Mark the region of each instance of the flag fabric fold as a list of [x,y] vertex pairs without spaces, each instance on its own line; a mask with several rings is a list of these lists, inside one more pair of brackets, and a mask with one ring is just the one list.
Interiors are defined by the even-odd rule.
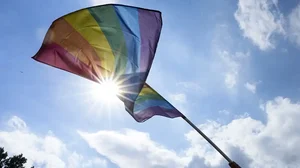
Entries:
[[119,97],[123,101],[127,111],[139,122],[145,121],[155,115],[159,115],[173,118],[182,114],[178,111],[145,82],[151,68],[160,36],[162,27],[162,19],[160,11],[115,4],[110,4],[86,8],[70,13],[55,20],[51,25],[47,32],[41,47],[37,53],[33,56],[33,59],[40,62],[69,72],[99,83],[106,78],[113,78],[119,81],[129,93],[125,93]]
[[156,91],[146,83],[145,83],[142,88],[136,99],[134,100],[134,104],[132,109],[126,109],[132,116],[135,120],[139,122],[143,122],[155,115],[158,115],[170,118],[181,117],[183,116],[181,112],[180,112],[170,103],[162,96]]

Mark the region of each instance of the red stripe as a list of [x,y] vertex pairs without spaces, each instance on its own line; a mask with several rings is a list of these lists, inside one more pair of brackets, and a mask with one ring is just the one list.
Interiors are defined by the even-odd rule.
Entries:
[[83,77],[93,81],[98,82],[99,80],[96,74],[93,70],[92,67],[88,66],[72,55],[63,48],[55,43],[50,43],[52,44],[43,44],[41,48],[36,55],[32,57],[35,60],[43,63],[66,71]]

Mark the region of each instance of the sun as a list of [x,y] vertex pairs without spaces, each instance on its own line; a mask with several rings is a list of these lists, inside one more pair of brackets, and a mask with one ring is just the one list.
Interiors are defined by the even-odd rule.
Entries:
[[111,79],[106,79],[102,81],[101,80],[100,84],[96,83],[93,83],[92,86],[91,91],[90,93],[94,100],[99,101],[100,101],[111,104],[112,103],[118,100],[118,97],[117,97],[120,93],[120,87],[117,82]]

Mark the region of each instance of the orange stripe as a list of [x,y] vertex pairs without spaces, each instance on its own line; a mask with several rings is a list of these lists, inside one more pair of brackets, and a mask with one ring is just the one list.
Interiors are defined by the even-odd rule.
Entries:
[[[101,61],[101,66],[105,69],[111,72],[114,71],[115,63],[115,58],[113,52],[107,39],[105,35],[102,31],[94,17],[91,15],[88,9],[84,9],[79,12],[72,13],[64,16],[65,21],[69,23],[70,26],[75,30],[87,41],[97,54]],[[106,27],[105,29],[109,29],[109,31],[116,31],[110,27],[108,28]]]
[[44,41],[44,44],[50,44],[54,42],[55,43],[61,46],[72,55],[79,59],[80,61],[89,66],[92,66],[97,73],[99,77],[105,74],[109,74],[101,65],[101,64],[100,60],[95,51],[91,46],[73,27],[66,21],[62,18],[57,20],[51,25],[51,26],[46,35],[46,37]]

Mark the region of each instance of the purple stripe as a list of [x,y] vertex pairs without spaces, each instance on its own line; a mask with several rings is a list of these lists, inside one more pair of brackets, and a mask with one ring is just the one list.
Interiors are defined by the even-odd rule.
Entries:
[[44,63],[53,67],[55,67],[80,76],[96,82],[98,82],[99,81],[97,77],[93,71],[92,68],[83,63],[78,59],[74,56],[72,55],[63,48],[57,44],[53,43],[51,44],[43,44],[41,48],[38,53],[34,56],[32,58],[37,61]]
[[154,106],[141,111],[142,112],[136,113],[130,113],[137,122],[143,122],[147,120],[156,115],[164,116],[170,118],[182,117],[184,115],[177,110],[175,108],[171,109],[167,109],[162,107],[156,106]]
[[140,34],[141,39],[140,66],[140,71],[144,72],[150,70],[153,61],[161,31],[162,25],[161,13],[156,11],[151,11],[140,9],[138,9],[139,14]]

